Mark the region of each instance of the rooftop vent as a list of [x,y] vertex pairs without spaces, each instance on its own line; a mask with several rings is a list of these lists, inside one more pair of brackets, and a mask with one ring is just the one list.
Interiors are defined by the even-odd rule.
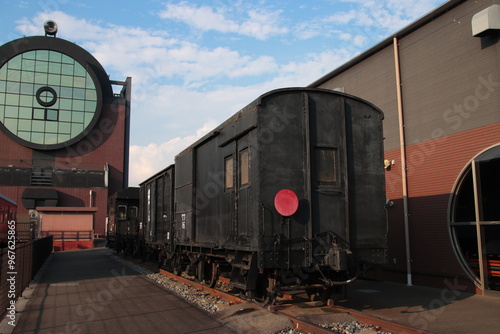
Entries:
[[500,5],[495,4],[475,14],[472,19],[472,35],[475,37],[482,37],[486,36],[495,30],[500,30]]

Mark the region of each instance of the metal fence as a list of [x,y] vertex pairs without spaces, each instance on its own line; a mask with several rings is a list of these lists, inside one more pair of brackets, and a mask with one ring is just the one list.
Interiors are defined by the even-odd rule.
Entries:
[[25,242],[30,242],[36,239],[36,226],[34,222],[24,222],[16,221],[16,236],[20,241]]
[[72,240],[76,241],[83,240],[93,240],[94,238],[94,232],[92,231],[43,231],[40,233],[42,237],[46,237],[51,236],[54,238],[54,241],[65,241]]
[[0,249],[0,319],[8,312],[15,311],[15,302],[34,277],[52,251],[53,245],[53,237],[47,237],[35,240],[33,242],[17,244],[14,251],[7,248]]

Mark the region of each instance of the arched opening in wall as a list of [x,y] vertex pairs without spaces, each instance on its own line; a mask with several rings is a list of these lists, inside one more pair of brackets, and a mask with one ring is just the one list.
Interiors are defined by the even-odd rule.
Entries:
[[492,291],[500,291],[500,143],[482,152],[472,159],[464,169],[458,179],[454,187],[450,203],[450,233],[455,252],[463,269],[476,285],[484,293]]

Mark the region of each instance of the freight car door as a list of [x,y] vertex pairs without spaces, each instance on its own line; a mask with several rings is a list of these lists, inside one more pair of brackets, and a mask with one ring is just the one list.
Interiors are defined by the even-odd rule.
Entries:
[[344,97],[327,98],[322,94],[309,94],[308,108],[309,116],[311,179],[311,192],[312,233],[324,240],[319,242],[319,246],[325,242],[330,243],[331,233],[339,238],[348,242],[347,205],[346,201],[347,195],[345,124]]
[[251,149],[248,139],[249,135],[246,135],[239,139],[237,145],[238,158],[237,163],[237,187],[238,185],[236,200],[237,201],[236,206],[237,213],[236,218],[237,243],[241,246],[249,246],[251,233],[251,219],[250,215],[252,206],[251,200],[250,159]]

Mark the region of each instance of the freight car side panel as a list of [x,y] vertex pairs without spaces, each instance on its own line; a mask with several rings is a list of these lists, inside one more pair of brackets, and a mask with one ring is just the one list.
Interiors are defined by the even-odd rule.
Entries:
[[256,205],[251,202],[252,195],[250,162],[254,148],[250,142],[256,127],[256,117],[257,109],[253,106],[245,108],[206,137],[192,149],[195,153],[194,168],[194,215],[193,222],[195,233],[194,245],[199,246],[231,248],[249,250],[252,245],[257,246],[252,234],[253,224],[251,210],[255,210]]
[[[262,206],[260,210],[261,214],[260,233],[254,233],[254,237],[261,241],[261,265],[268,267],[276,266],[309,265],[308,260],[305,255],[309,248],[307,240],[311,238],[310,213],[310,198],[308,190],[309,165],[306,160],[308,141],[305,137],[304,96],[296,91],[285,91],[267,96],[261,100],[261,108],[259,124],[259,179],[260,197],[257,199]],[[274,204],[275,195],[282,189],[289,189],[296,193],[300,201],[297,213],[290,217],[281,217],[276,211]]]
[[190,243],[193,239],[193,233],[194,231],[192,222],[193,216],[193,152],[191,149],[178,155],[176,158],[175,189],[175,204],[176,208],[175,213],[175,233],[176,241],[183,244]]
[[332,233],[340,240],[349,242],[348,230],[349,226],[347,219],[346,210],[348,206],[346,186],[348,181],[346,171],[347,162],[345,144],[345,115],[344,110],[345,100],[342,96],[320,93],[309,93],[307,102],[309,118],[310,146],[311,181],[312,215],[312,227],[314,235],[327,232]]
[[145,185],[145,198],[146,218],[144,222],[145,237],[145,241],[152,242],[156,241],[156,236],[155,232],[156,228],[156,204],[157,200],[156,185],[156,179],[153,179]]
[[[252,187],[255,177],[253,170],[257,163],[254,154],[258,147],[258,144],[255,144],[257,132],[252,130],[251,132],[242,137],[237,140],[236,145],[237,171],[236,169],[237,187],[235,190],[236,194],[235,198],[237,211],[236,222],[236,243],[240,246],[250,246],[253,240],[257,240],[253,236],[257,230],[254,212],[258,212],[258,203],[255,203],[254,198],[258,198],[255,193],[259,187]],[[252,246],[258,246],[254,242]]]
[[155,175],[141,184],[141,216],[145,231],[145,240],[150,243],[165,244],[171,235],[173,216],[173,185],[174,167],[170,166]]
[[166,243],[171,242],[173,236],[174,226],[173,228],[174,218],[174,186],[175,170],[173,166],[162,176],[164,185],[163,202],[163,213],[162,217],[163,225],[163,233],[161,242]]
[[234,217],[234,207],[231,206],[232,200],[230,190],[225,188],[224,179],[224,160],[234,156],[234,152],[231,145],[226,145],[220,149],[218,137],[213,137],[195,149],[196,155],[194,171],[195,173],[195,218],[194,223],[196,224],[194,241],[198,245],[214,246],[217,247],[223,244],[227,244],[232,237],[232,229]]
[[383,114],[371,106],[354,99],[348,99],[346,103],[347,125],[347,131],[346,136],[347,140],[348,154],[350,160],[348,173],[349,177],[349,192],[351,243],[353,249],[357,249],[358,259],[375,263],[385,263],[385,250],[387,246],[387,228],[385,206],[385,171],[382,165],[383,161],[383,135],[382,128]]

